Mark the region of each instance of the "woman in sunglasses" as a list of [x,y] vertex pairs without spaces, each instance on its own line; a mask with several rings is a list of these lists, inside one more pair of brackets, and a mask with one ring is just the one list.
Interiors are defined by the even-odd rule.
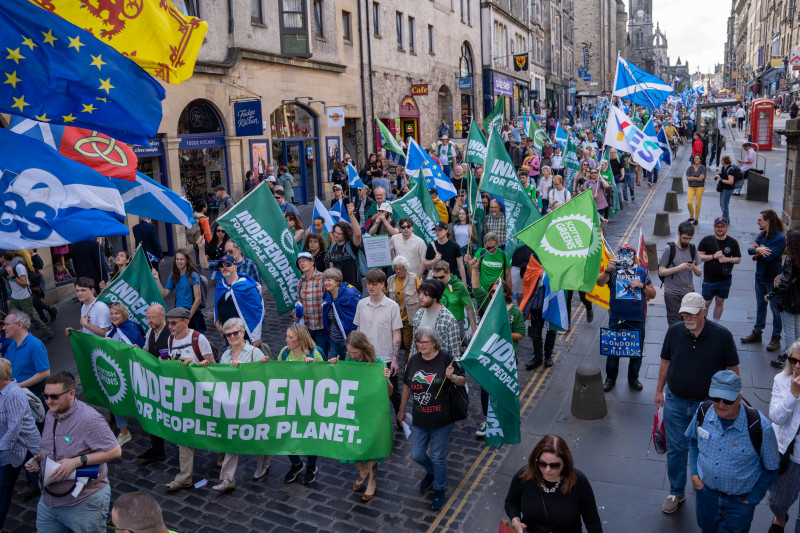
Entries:
[[521,533],[526,530],[533,532],[543,532],[558,531],[564,533],[580,533],[582,529],[581,520],[589,533],[599,533],[603,531],[591,485],[585,475],[580,471],[574,468],[572,455],[566,443],[561,437],[550,434],[542,438],[531,453],[527,466],[520,470],[513,478],[505,501],[505,509],[515,531]]
[[[236,368],[242,363],[248,363],[267,360],[263,352],[248,342],[245,337],[245,324],[241,318],[232,318],[225,321],[222,329],[224,336],[228,343],[228,348],[220,358],[220,364],[229,364]],[[214,491],[227,492],[236,488],[235,476],[239,458],[238,454],[225,453],[220,472],[220,483],[212,487]],[[269,456],[260,455],[256,457],[256,470],[252,477],[255,481],[265,476],[270,467]]]
[[[205,247],[205,253],[209,261],[217,261],[225,255],[224,248],[225,243],[228,239],[228,236],[226,232],[221,226],[217,225],[214,231],[212,239]],[[210,271],[210,276],[212,280],[219,280],[222,276],[220,271],[215,269]]]
[[[782,372],[775,376],[769,408],[769,415],[778,443],[781,460],[778,477],[769,492],[769,506],[775,517],[769,531],[771,533],[783,532],[788,518],[788,509],[797,501],[800,490],[800,446],[797,442],[800,431],[800,371],[800,341],[794,341],[791,346]],[[794,531],[800,531],[800,516],[797,517]]]

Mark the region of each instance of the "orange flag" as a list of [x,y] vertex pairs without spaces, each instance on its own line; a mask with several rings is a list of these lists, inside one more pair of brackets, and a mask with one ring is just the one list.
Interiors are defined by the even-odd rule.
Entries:
[[[595,285],[591,292],[587,293],[586,297],[589,301],[606,309],[609,309],[610,291],[608,284],[602,287]],[[600,273],[607,268],[609,262],[612,257],[606,246],[605,239],[602,239],[602,251],[600,269],[597,273],[598,277]]]

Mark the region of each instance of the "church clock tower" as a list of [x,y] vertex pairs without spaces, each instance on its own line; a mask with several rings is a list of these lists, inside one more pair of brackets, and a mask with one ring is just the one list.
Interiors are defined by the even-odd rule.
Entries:
[[629,59],[648,72],[653,73],[655,65],[655,57],[653,43],[652,0],[629,0],[629,11],[630,15],[629,24],[629,32],[631,47],[633,54]]

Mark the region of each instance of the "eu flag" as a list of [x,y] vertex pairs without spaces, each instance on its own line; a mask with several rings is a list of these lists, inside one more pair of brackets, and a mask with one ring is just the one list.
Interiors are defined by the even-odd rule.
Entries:
[[42,121],[81,127],[102,132],[119,141],[149,146],[148,137],[155,137],[162,116],[161,101],[166,94],[160,84],[135,63],[84,30],[25,0],[4,0],[0,16],[0,111]]

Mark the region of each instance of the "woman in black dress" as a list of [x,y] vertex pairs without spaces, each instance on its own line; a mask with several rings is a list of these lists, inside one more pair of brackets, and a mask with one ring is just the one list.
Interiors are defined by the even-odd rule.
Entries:
[[529,457],[528,465],[519,471],[512,480],[505,502],[505,510],[516,532],[521,533],[526,529],[531,533],[547,533],[556,531],[560,533],[582,533],[581,520],[585,526],[588,533],[602,533],[602,527],[591,485],[584,474],[573,467],[573,459],[565,441],[561,437],[550,434],[541,439]]

